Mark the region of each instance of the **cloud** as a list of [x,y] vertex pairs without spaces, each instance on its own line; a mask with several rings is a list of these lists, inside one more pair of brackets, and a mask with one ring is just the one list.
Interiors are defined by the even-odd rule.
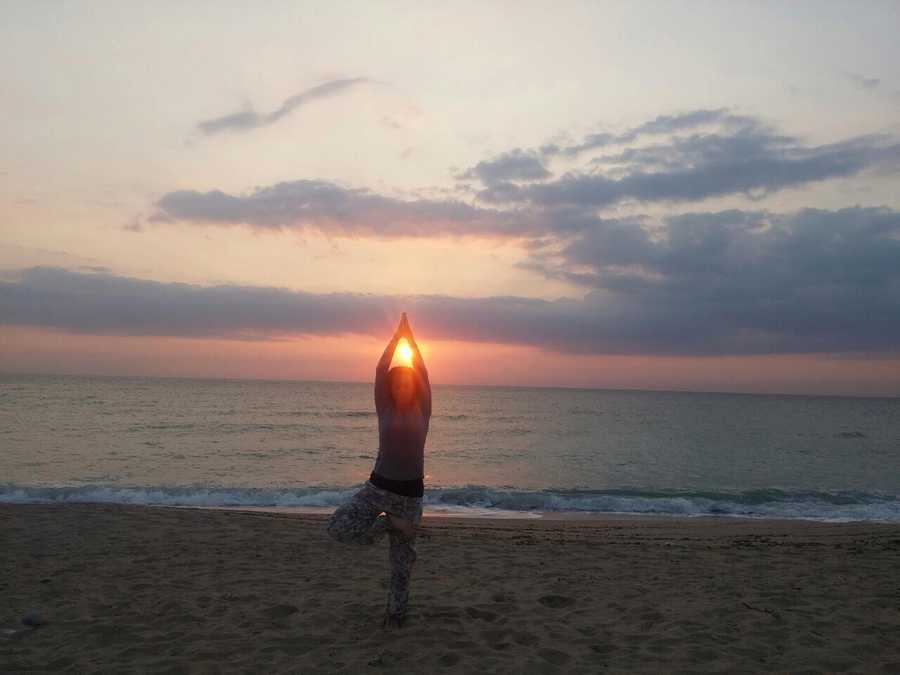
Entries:
[[603,221],[554,250],[536,250],[524,266],[549,276],[579,284],[606,298],[622,312],[617,318],[629,333],[651,351],[680,348],[705,354],[723,349],[733,353],[861,350],[897,350],[900,345],[900,212],[889,209],[856,207],[833,211],[808,209],[789,214],[734,210],[711,213],[686,213],[652,221],[645,219]]
[[559,153],[569,156],[577,156],[587,151],[608,146],[632,143],[645,136],[668,134],[711,125],[718,125],[728,128],[754,128],[760,123],[752,117],[733,114],[726,108],[718,109],[702,109],[669,115],[662,115],[620,134],[602,132],[588,135],[580,144],[563,147],[552,146],[544,152]]
[[223,132],[238,132],[247,131],[273,124],[302,106],[316,100],[335,96],[361,84],[368,82],[368,78],[348,78],[329,81],[306,90],[285,100],[279,108],[267,114],[259,114],[250,108],[216,118],[199,122],[196,129],[205,136]]
[[[900,168],[900,141],[890,135],[865,135],[829,144],[811,145],[773,129],[760,120],[718,109],[659,116],[607,142],[596,135],[569,146],[548,145],[538,150],[516,149],[480,162],[459,174],[457,178],[478,183],[475,203],[467,203],[454,198],[402,200],[361,188],[351,188],[320,180],[289,181],[257,188],[248,194],[187,190],[171,192],[159,199],[146,223],[193,222],[224,225],[244,224],[263,229],[293,228],[349,237],[406,237],[455,236],[530,237],[551,236],[596,222],[599,212],[623,204],[688,203],[729,196],[743,196],[756,201],[775,192],[828,180],[852,177],[867,171],[897,172]],[[554,157],[580,154],[608,143],[607,153],[589,157],[582,167],[554,178],[549,163]],[[139,232],[143,225],[135,220],[128,228]]]
[[420,295],[317,294],[274,288],[231,285],[205,286],[148,281],[109,274],[87,274],[55,268],[29,268],[9,282],[0,282],[0,323],[42,326],[83,333],[264,339],[293,334],[386,334],[399,311],[407,311],[428,338],[512,343],[561,352],[591,354],[707,355],[836,352],[896,353],[900,344],[900,213],[891,209],[855,208],[832,211],[810,209],[788,214],[737,210],[709,213],[685,213],[654,221],[644,218],[603,220],[544,246],[535,243],[528,265],[535,270],[580,284],[587,290],[583,299],[546,300],[518,297],[467,298]]
[[[900,214],[891,208],[810,209],[778,214],[763,208],[706,212],[696,208],[663,217],[619,216],[609,209],[621,204],[698,203],[713,196],[746,195],[755,200],[780,190],[875,171],[900,171],[900,142],[888,135],[866,135],[818,146],[778,131],[760,120],[719,109],[660,116],[606,140],[597,135],[531,150],[519,148],[479,162],[457,177],[481,184],[480,200],[469,204],[453,198],[399,199],[368,190],[312,180],[282,182],[243,194],[183,190],[163,195],[149,221],[243,225],[266,230],[290,228],[348,237],[422,237],[461,236],[518,238],[526,253],[523,268],[582,287],[584,299],[549,301],[512,297],[475,299],[442,297],[322,296],[259,288],[143,286],[146,282],[104,276],[98,290],[138,283],[138,296],[122,302],[123,331],[147,318],[147,329],[175,334],[263,335],[286,332],[380,332],[380,317],[413,310],[434,337],[535,345],[550,350],[596,354],[739,354],[854,351],[895,352],[900,344]],[[29,304],[0,305],[0,310],[23,321],[49,307],[61,317],[78,303],[40,296]],[[51,273],[32,271],[17,284],[2,287],[7,299],[36,291],[33,284]],[[555,177],[551,170],[555,161],[582,161],[582,167]],[[61,291],[77,288],[87,276],[58,281]],[[82,315],[102,316],[100,300]],[[74,318],[54,325],[88,328]],[[159,315],[168,302],[177,310]],[[141,301],[151,291],[161,297]]]
[[537,206],[568,204],[594,208],[607,208],[627,200],[639,203],[701,201],[708,198],[739,194],[756,198],[789,188],[836,178],[850,177],[871,169],[897,170],[900,165],[900,142],[887,135],[862,136],[831,144],[809,146],[794,138],[753,125],[725,131],[670,138],[655,144],[625,148],[617,153],[592,158],[590,170],[572,171],[555,180],[525,185],[485,183],[485,188],[477,194],[483,202],[494,204],[530,204]]
[[491,340],[529,343],[528,327],[539,319],[544,323],[543,335],[549,340],[576,335],[575,324],[564,320],[575,313],[568,308],[582,304],[576,301],[553,302],[523,298],[503,298],[470,299],[439,296],[388,296],[346,293],[318,294],[268,287],[225,285],[207,287],[180,283],[164,283],[107,274],[87,274],[59,268],[35,267],[20,271],[16,281],[0,282],[0,324],[41,326],[79,333],[127,336],[177,336],[203,338],[265,339],[292,334],[338,335],[347,333],[380,335],[389,333],[400,311],[409,311],[423,332],[448,339]]
[[248,195],[232,195],[219,191],[200,192],[187,190],[165,194],[156,204],[157,210],[148,218],[151,223],[185,221],[224,225],[243,224],[262,229],[309,229],[328,234],[351,237],[422,237],[451,235],[458,236],[518,237],[534,235],[538,230],[533,214],[513,211],[478,208],[457,200],[401,200],[372,193],[365,189],[353,189],[322,181],[299,180],[257,189]]
[[552,175],[547,169],[539,153],[524,151],[520,149],[516,149],[491,159],[480,162],[456,178],[463,180],[471,180],[476,179],[487,185],[493,185],[509,181],[533,181],[548,178]]
[[[900,170],[900,142],[890,135],[864,135],[829,144],[811,145],[799,138],[783,134],[759,118],[737,114],[726,108],[696,110],[657,117],[620,133],[605,132],[589,134],[579,142],[566,145],[548,144],[535,151],[519,149],[476,164],[459,177],[479,180],[483,187],[476,195],[483,203],[495,205],[529,205],[536,208],[564,205],[595,209],[609,208],[624,202],[644,203],[701,201],[710,198],[740,194],[755,199],[775,192],[831,179],[851,177],[868,170]],[[573,160],[587,158],[585,164],[553,179],[550,163],[555,157]]]
[[698,110],[671,115],[662,115],[620,134],[602,132],[588,135],[579,143],[573,145],[545,144],[537,150],[526,150],[519,148],[480,162],[457,176],[457,180],[477,180],[492,188],[508,186],[510,181],[540,181],[552,176],[546,162],[556,156],[575,157],[590,150],[633,143],[646,136],[664,135],[699,127],[714,125],[730,129],[755,129],[762,124],[751,117],[736,115],[724,108],[712,110]]
[[867,90],[875,90],[881,83],[881,79],[868,77],[857,73],[848,72],[845,73],[845,77],[858,87]]

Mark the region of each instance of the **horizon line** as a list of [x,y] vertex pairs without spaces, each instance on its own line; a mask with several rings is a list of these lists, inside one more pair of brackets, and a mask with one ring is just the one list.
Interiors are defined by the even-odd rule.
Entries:
[[[488,384],[458,384],[431,382],[433,386],[444,387],[495,388],[530,389],[545,389],[587,391],[625,392],[672,394],[711,394],[745,396],[772,396],[814,398],[847,398],[900,400],[900,393],[892,395],[884,394],[848,394],[764,392],[685,389],[654,389],[619,387],[598,387],[563,385]],[[9,371],[0,369],[0,377],[9,376],[82,377],[120,379],[144,379],[241,382],[286,382],[332,384],[373,384],[373,381],[362,380],[241,377],[157,375],[92,373],[64,373]]]

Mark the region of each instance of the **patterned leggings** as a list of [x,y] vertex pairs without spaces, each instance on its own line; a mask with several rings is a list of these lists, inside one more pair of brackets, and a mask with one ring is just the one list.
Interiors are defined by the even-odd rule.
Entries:
[[418,527],[422,517],[422,498],[400,495],[376,486],[367,480],[364,486],[334,512],[327,524],[327,532],[335,540],[342,543],[361,545],[373,545],[386,533],[390,536],[389,556],[391,567],[390,587],[388,609],[391,614],[403,616],[407,607],[411,569],[416,558],[415,535],[409,537],[392,528],[388,528],[385,516],[379,515],[383,512],[412,522]]

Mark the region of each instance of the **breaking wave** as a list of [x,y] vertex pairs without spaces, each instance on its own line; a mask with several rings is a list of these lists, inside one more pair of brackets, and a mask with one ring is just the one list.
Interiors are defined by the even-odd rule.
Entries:
[[[822,492],[769,489],[738,492],[620,489],[598,490],[524,490],[502,489],[479,486],[426,488],[424,504],[426,510],[445,510],[489,516],[492,511],[541,512],[622,513],[692,516],[733,516],[757,518],[782,518],[839,521],[900,522],[900,499],[895,495],[881,495],[850,491]],[[0,503],[100,503],[146,505],[234,507],[337,507],[362,486],[345,487],[256,488],[186,486],[139,486],[89,485],[46,487],[0,484]]]

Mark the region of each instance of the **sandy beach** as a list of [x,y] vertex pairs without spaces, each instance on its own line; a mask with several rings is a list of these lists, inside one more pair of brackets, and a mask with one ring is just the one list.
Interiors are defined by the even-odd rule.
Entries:
[[[388,580],[387,542],[372,548],[353,548],[331,541],[324,531],[325,515],[94,505],[0,505],[0,629],[0,672],[167,672],[428,673],[761,672],[900,672],[900,525],[626,517],[496,520],[424,517],[412,583],[410,613],[403,630],[387,632],[380,627]],[[24,630],[20,619],[35,610],[40,626]]]

